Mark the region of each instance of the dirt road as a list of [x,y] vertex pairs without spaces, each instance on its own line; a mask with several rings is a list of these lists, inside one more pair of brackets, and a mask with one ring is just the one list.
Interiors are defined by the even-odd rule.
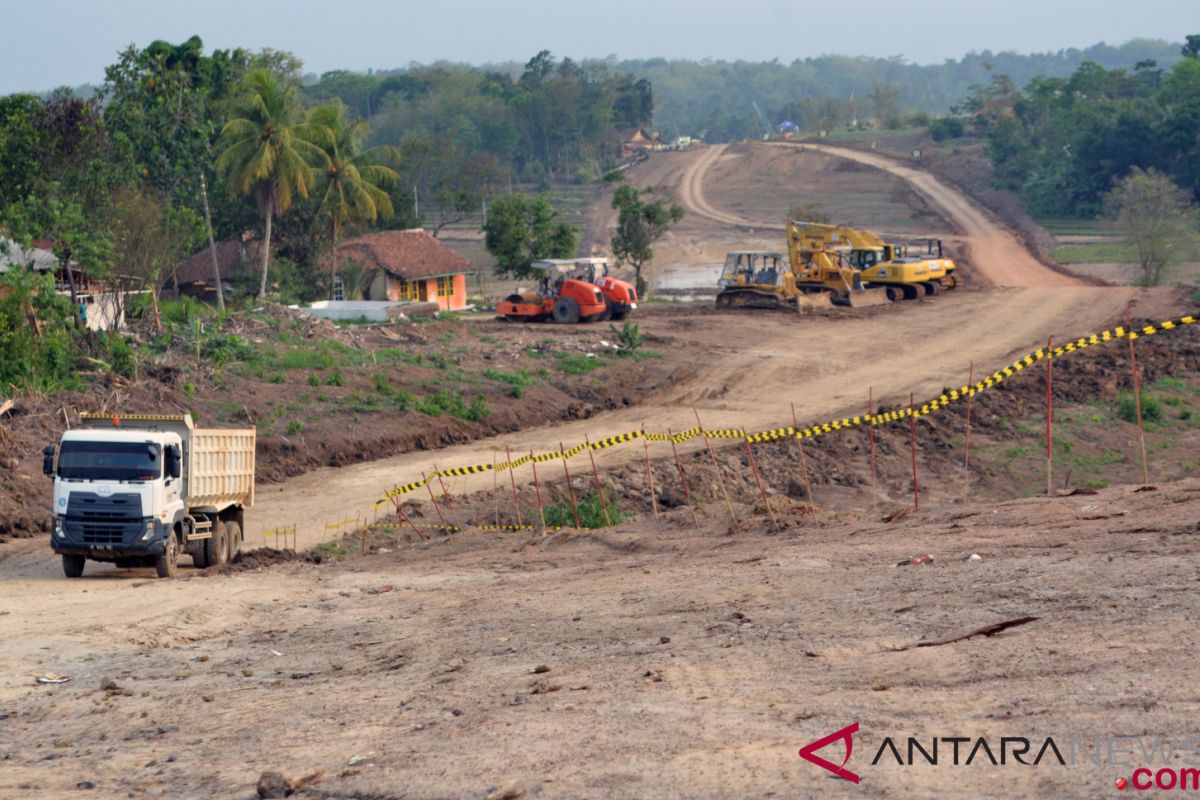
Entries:
[[[767,428],[789,423],[789,403],[794,402],[804,424],[863,412],[869,386],[876,396],[898,402],[912,391],[919,399],[965,383],[968,363],[998,368],[1050,336],[1073,337],[1116,324],[1127,301],[1139,295],[1139,290],[1093,287],[1074,289],[1024,289],[963,291],[939,296],[935,301],[887,306],[869,314],[801,318],[785,313],[695,315],[686,309],[647,316],[641,320],[642,333],[661,338],[646,347],[669,348],[671,338],[684,337],[702,346],[710,356],[697,378],[632,407],[569,423],[558,423],[434,452],[412,452],[361,464],[312,472],[278,485],[261,487],[246,529],[250,545],[261,545],[264,530],[297,524],[302,544],[314,544],[326,538],[324,522],[369,513],[373,502],[390,486],[415,480],[435,469],[505,460],[506,446],[516,455],[555,450],[562,441],[569,447],[584,440],[644,428],[654,431],[683,430],[695,424],[689,401],[695,399],[705,427]],[[492,489],[492,473],[449,480],[451,493]],[[599,451],[600,464],[615,464],[642,457],[641,448],[625,446]],[[517,480],[528,479],[528,469],[522,469]]]
[[970,249],[973,274],[986,285],[1008,287],[1060,287],[1085,285],[1084,281],[1049,268],[1034,257],[1013,233],[993,218],[961,192],[947,185],[928,172],[903,164],[883,155],[846,148],[816,144],[781,144],[777,145],[802,150],[809,149],[845,158],[883,170],[902,178],[960,230]]

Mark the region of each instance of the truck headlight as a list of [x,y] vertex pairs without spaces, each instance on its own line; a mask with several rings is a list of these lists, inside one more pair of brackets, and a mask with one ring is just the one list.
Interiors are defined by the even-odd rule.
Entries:
[[155,519],[151,518],[146,520],[145,526],[145,530],[141,538],[142,541],[149,541],[154,535],[156,531],[156,524]]
[[53,521],[53,532],[54,536],[60,539],[65,539],[65,534],[63,522],[61,518],[56,516]]

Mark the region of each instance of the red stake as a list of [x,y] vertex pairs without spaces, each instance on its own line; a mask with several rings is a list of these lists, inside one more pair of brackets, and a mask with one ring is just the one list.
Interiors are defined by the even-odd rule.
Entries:
[[657,519],[659,515],[655,493],[653,476],[649,454],[648,443],[645,437],[644,423],[643,422],[642,435],[644,448],[648,487],[654,515]]
[[873,387],[869,387],[868,410],[867,409],[868,418],[870,450],[870,463],[872,479],[872,493],[875,494],[877,477],[875,447],[875,424],[873,418]]
[[437,513],[443,530],[447,530],[449,528],[437,502],[431,486],[424,472],[422,472],[422,478],[430,495],[431,500]]
[[510,472],[510,479],[512,487],[512,491],[518,528],[523,527],[523,522],[521,518],[517,489],[515,483],[515,470],[512,465],[512,461],[510,448],[506,445],[506,457],[508,461],[508,468]]
[[537,474],[533,451],[531,449],[530,454],[530,459],[532,468],[536,494],[537,498],[539,515],[542,531],[545,532],[546,527],[542,497],[540,491],[540,486]]
[[671,442],[673,453],[686,503],[691,511],[693,518],[694,524],[698,525],[698,518],[693,504],[691,503],[688,482],[677,451],[676,443],[674,439],[672,431],[668,427],[668,436]]
[[415,524],[407,518],[402,509],[401,501],[397,500],[394,500],[398,519],[402,524],[407,523],[422,541],[428,538],[423,534],[422,534]]
[[1126,312],[1127,328],[1127,336],[1129,344],[1132,366],[1132,376],[1134,388],[1143,472],[1143,485],[1148,485],[1148,467],[1140,391],[1140,377],[1136,361],[1136,355],[1134,343],[1135,336],[1132,330],[1131,311],[1128,303]]
[[603,489],[602,483],[590,443],[585,433],[585,443],[587,447],[593,471],[599,497],[600,498],[607,525],[611,527],[612,523]]
[[443,497],[447,508],[451,510],[455,526],[462,530],[462,525],[455,504],[452,498],[449,494],[436,463],[433,466],[443,493]]
[[721,471],[710,444],[709,439],[699,416],[697,408],[693,398],[691,402],[696,419],[717,477],[718,483],[721,489],[729,511],[732,525],[734,529],[740,531],[740,526],[736,517],[728,491]]
[[790,404],[795,434],[794,438],[800,455],[802,470],[802,474],[808,503],[811,509],[816,510],[811,489],[805,456],[800,436],[800,431],[795,410],[794,401]]
[[578,530],[582,528],[571,477],[564,448],[560,440],[560,455],[562,459],[566,482],[571,501],[575,526]]
[[742,428],[743,438],[748,452],[749,462],[751,468],[765,506],[771,518],[774,527],[777,533],[781,532],[781,529],[771,506],[759,473],[751,444],[744,427]]
[[1052,335],[1048,340],[1046,348],[1046,460],[1047,496],[1053,496],[1052,477],[1052,356],[1051,350],[1052,346]]
[[969,448],[971,428],[971,415],[973,395],[974,388],[973,383],[973,359],[969,367],[969,377],[967,387],[967,400],[966,421],[964,451],[964,468],[965,472],[964,491],[964,500],[969,497],[969,484],[970,480],[969,471]]
[[914,410],[914,396],[910,392],[910,437],[912,457],[913,490],[914,498],[914,510],[919,510],[919,493],[917,473],[916,440],[916,416]]
[[493,495],[495,514],[495,527],[500,528],[500,506],[498,488],[498,472],[496,468],[496,457],[495,450],[493,450],[493,474],[494,480]]

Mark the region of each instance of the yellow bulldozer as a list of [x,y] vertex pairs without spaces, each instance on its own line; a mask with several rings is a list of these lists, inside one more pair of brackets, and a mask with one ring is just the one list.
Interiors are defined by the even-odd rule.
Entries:
[[911,255],[912,247],[887,242],[870,232],[844,227],[792,220],[787,227],[788,251],[786,262],[783,253],[744,251],[727,253],[716,300],[717,307],[777,307],[794,304],[798,310],[835,304],[856,307],[885,304],[895,300],[912,299],[955,287],[954,262],[942,255],[941,241],[930,239],[925,242],[926,255]]

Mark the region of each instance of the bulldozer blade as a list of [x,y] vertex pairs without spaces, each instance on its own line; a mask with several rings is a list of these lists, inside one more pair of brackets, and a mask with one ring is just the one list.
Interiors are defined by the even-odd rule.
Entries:
[[833,305],[830,292],[818,292],[814,293],[804,293],[797,296],[796,301],[796,310],[801,314],[816,310],[832,308]]
[[848,296],[848,304],[854,308],[859,308],[873,306],[886,305],[892,302],[885,291],[877,289],[873,290],[867,290],[850,292]]

